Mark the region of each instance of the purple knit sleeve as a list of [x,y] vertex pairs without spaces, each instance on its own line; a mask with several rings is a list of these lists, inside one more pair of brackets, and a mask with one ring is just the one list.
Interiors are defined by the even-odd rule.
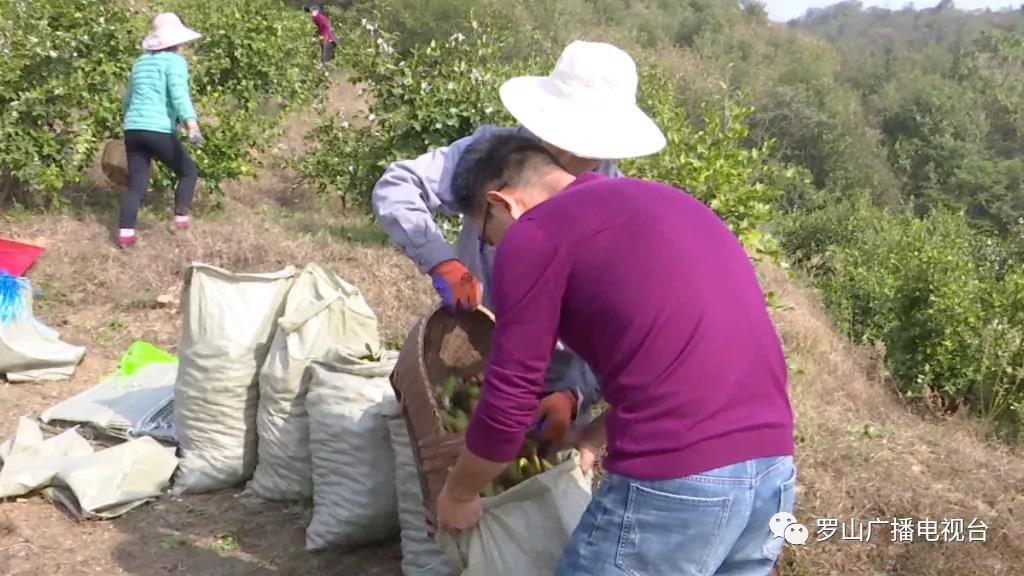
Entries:
[[544,385],[544,377],[557,338],[562,300],[567,284],[570,266],[568,257],[531,221],[521,221],[514,224],[506,234],[496,254],[491,283],[496,324],[493,336],[490,360],[486,368],[481,397],[466,433],[466,447],[476,455],[492,462],[508,462],[515,458],[530,426]]

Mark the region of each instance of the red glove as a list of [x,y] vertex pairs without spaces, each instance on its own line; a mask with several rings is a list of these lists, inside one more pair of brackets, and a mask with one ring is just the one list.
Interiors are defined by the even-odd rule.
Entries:
[[535,414],[535,420],[540,428],[538,438],[542,444],[556,445],[563,442],[571,426],[571,422],[575,416],[577,404],[576,399],[572,392],[563,390],[550,393],[542,398]]
[[482,299],[482,288],[478,281],[460,261],[452,259],[439,263],[431,271],[432,283],[435,289],[441,297],[446,307],[453,309],[471,310],[478,307]]

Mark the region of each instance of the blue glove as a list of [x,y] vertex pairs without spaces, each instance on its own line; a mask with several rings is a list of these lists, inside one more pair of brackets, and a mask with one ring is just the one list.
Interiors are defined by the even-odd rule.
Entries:
[[454,308],[452,294],[450,286],[442,277],[435,273],[431,273],[431,278],[432,286],[441,298],[444,306],[450,309]]

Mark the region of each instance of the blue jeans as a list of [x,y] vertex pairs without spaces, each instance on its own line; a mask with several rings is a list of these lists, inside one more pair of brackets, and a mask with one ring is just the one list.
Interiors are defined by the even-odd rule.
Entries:
[[666,481],[641,481],[607,473],[573,534],[556,571],[556,576],[767,576],[771,573],[785,540],[773,536],[769,529],[769,519],[778,512],[794,512],[796,472],[792,456],[756,459],[685,477]]

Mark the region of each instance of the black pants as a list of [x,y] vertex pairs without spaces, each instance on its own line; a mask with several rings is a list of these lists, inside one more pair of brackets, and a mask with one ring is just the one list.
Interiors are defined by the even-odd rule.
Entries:
[[174,172],[178,179],[175,195],[175,215],[188,215],[198,177],[197,167],[175,134],[137,130],[126,130],[124,136],[129,176],[129,190],[122,197],[119,228],[134,228],[138,211],[143,197],[149,185],[151,161],[155,158]]
[[329,62],[333,59],[335,50],[337,45],[336,42],[324,42],[321,47],[321,63],[325,64]]

